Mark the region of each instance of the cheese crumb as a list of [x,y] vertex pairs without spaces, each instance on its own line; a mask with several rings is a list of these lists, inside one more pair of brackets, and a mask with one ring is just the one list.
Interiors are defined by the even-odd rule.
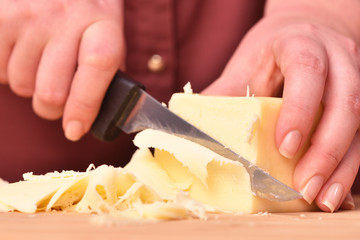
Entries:
[[257,216],[270,216],[271,214],[271,213],[264,211],[266,212],[259,212],[256,214],[253,215]]
[[[250,87],[248,84],[247,87],[246,97],[250,97]],[[251,97],[254,97],[256,95],[252,94]]]
[[193,90],[192,89],[191,84],[189,81],[183,88],[185,94],[193,94]]

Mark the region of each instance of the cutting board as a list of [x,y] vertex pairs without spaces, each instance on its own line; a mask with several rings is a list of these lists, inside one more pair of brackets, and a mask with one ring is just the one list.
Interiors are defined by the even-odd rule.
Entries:
[[356,208],[352,211],[341,211],[334,213],[315,212],[283,213],[237,214],[219,214],[209,215],[208,220],[191,219],[157,222],[121,222],[99,225],[96,221],[96,216],[70,213],[41,213],[33,214],[11,213],[0,213],[0,240],[21,239],[31,240],[36,239],[83,239],[87,240],[98,239],[181,239],[185,240],[198,239],[265,239],[269,240],[278,239],[296,240],[313,239],[324,239],[328,240],[337,239],[360,239],[360,196],[355,196]]

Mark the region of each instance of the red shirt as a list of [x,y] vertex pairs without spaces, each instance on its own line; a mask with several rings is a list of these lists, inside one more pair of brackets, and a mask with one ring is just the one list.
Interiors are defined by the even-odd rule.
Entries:
[[[219,76],[228,61],[244,35],[262,16],[265,1],[231,0],[222,1],[218,0],[195,1],[191,0],[125,0],[125,34],[127,46],[126,72],[146,86],[148,92],[160,101],[167,103],[172,93],[181,91],[184,84],[190,81],[195,92],[199,92]],[[91,162],[97,165],[104,163],[117,166],[126,164],[130,159],[135,149],[131,141],[134,136],[121,135],[116,141],[108,143],[101,142],[95,139],[89,134],[78,142],[74,143],[65,139],[61,125],[61,121],[49,121],[41,119],[34,114],[31,107],[31,99],[25,99],[14,95],[7,86],[0,86],[0,177],[9,181],[15,181],[20,179],[22,173],[30,171],[37,173],[43,173],[56,170],[70,169],[84,171]],[[148,67],[148,61],[154,55],[160,55],[163,61],[163,68],[160,72]]]

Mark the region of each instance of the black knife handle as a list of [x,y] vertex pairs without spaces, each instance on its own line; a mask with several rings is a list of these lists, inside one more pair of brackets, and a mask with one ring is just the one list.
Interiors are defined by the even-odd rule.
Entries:
[[137,101],[140,95],[140,89],[146,89],[142,84],[137,82],[122,72],[118,71],[112,81],[108,89],[104,99],[101,106],[100,111],[95,121],[92,126],[91,131],[94,136],[99,139],[105,141],[111,141],[115,139],[121,132],[121,128]]

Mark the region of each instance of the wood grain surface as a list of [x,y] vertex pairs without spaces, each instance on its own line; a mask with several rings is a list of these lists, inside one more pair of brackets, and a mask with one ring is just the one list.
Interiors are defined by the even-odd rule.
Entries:
[[210,215],[208,220],[189,219],[185,220],[154,222],[120,222],[102,225],[94,223],[95,216],[70,213],[41,213],[33,214],[11,213],[0,213],[0,240],[25,239],[29,240],[38,239],[84,239],[88,240],[97,239],[180,239],[188,240],[195,239],[263,239],[271,240],[276,239],[298,240],[322,239],[331,240],[360,239],[360,196],[355,196],[357,208],[352,211],[340,211],[336,213],[312,212],[293,213],[249,214],[234,215],[230,214]]

